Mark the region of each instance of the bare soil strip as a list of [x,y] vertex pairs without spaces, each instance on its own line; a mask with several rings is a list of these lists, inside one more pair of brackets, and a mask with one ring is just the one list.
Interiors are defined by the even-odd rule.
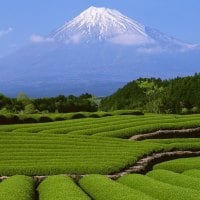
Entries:
[[145,133],[132,136],[129,140],[138,140],[153,139],[158,139],[175,138],[200,138],[200,127],[196,128],[185,129],[177,130],[159,130],[155,132],[149,133]]
[[107,176],[113,179],[118,179],[118,178],[127,174],[136,173],[145,174],[150,171],[152,170],[154,165],[162,162],[171,160],[181,158],[195,157],[200,156],[200,151],[171,151],[173,152],[169,152],[155,153],[139,160],[132,166],[118,173],[113,174]]

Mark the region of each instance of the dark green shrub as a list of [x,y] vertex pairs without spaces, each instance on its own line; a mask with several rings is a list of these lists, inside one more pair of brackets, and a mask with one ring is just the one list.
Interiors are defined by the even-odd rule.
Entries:
[[52,122],[53,120],[49,117],[45,116],[42,116],[39,118],[39,122],[43,123],[44,122]]
[[21,120],[23,124],[24,123],[37,123],[38,121],[34,118],[30,117],[26,117],[28,118],[25,118]]
[[63,117],[57,117],[56,116],[55,121],[60,121],[67,120]]
[[92,114],[88,116],[91,118],[99,118],[101,117],[97,114]]
[[102,117],[106,117],[113,116],[112,114],[106,113],[107,114],[103,114]]
[[126,111],[128,112],[125,111],[119,114],[122,115],[143,115],[145,114],[141,111]]
[[6,116],[2,115],[0,115],[0,124],[8,124],[8,118]]
[[16,124],[20,123],[20,120],[18,116],[16,115],[11,115],[10,117],[9,115],[8,121],[9,119],[9,124]]
[[195,114],[199,113],[200,111],[200,109],[197,107],[193,107],[191,110],[192,113]]
[[86,118],[86,116],[84,114],[79,113],[72,115],[71,119],[72,118],[73,119],[77,119]]
[[182,108],[181,113],[181,114],[185,115],[190,113],[188,109],[186,108]]

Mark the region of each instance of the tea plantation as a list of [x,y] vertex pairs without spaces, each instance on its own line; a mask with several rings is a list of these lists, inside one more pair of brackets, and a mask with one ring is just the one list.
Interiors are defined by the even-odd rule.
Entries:
[[[164,115],[146,114],[141,116],[131,115],[118,115],[99,118],[88,118],[42,123],[3,125],[0,126],[0,172],[1,179],[0,186],[0,200],[34,200],[38,199],[45,200],[69,200],[95,199],[100,200],[127,200],[131,199],[146,200],[160,199],[193,200],[200,199],[200,131],[197,130],[200,126],[200,115]],[[138,164],[139,160],[148,156],[168,152],[177,152],[175,151],[196,152],[195,157],[174,159],[177,157],[168,158],[165,160],[160,160],[153,163],[153,167],[144,172],[146,175],[136,174],[119,175],[117,180],[112,180],[107,175],[114,175]],[[172,131],[173,134],[168,135],[158,134],[155,138],[151,138],[139,141],[131,140],[132,136],[142,134],[146,135],[160,130]],[[182,130],[182,132],[174,131],[175,130]],[[71,177],[76,177],[74,181]]]

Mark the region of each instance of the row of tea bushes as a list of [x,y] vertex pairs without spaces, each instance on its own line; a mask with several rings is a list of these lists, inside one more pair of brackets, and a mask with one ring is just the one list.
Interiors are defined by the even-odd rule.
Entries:
[[66,173],[67,174],[84,174],[93,173],[108,174],[120,171],[122,169],[136,162],[140,158],[155,151],[162,151],[163,149],[159,144],[149,143],[140,143],[114,138],[95,138],[87,136],[75,137],[67,137],[64,135],[47,134],[43,135],[31,133],[0,132],[0,157],[1,155],[0,164],[0,175],[12,175],[16,174],[33,175],[50,175]]
[[119,181],[118,182],[132,188],[136,190],[138,190],[156,199],[161,200],[199,200],[200,198],[200,190],[196,190],[188,188],[184,188],[176,185],[172,185],[155,179],[146,175],[136,174],[132,174],[130,175],[126,175],[117,180]]
[[77,183],[69,177],[65,175],[57,175],[44,178],[36,188],[36,183],[33,178],[30,177],[17,175],[9,178],[0,183],[0,200],[34,200],[38,195],[37,199],[42,200],[88,200],[92,199],[97,200],[148,200],[200,200],[200,170],[196,170],[192,169],[181,174],[165,170],[154,170],[145,175],[137,174],[130,174],[122,177],[115,181],[103,175],[96,174],[84,176]]
[[163,169],[179,173],[181,173],[187,170],[194,169],[199,169],[200,171],[200,157],[195,157],[191,158],[182,158],[168,161],[160,163],[154,166],[154,169]]
[[39,200],[90,200],[90,198],[87,194],[82,191],[80,187],[78,187],[74,181],[70,178],[66,176],[60,175],[56,175],[58,176],[51,176],[45,179],[39,184],[38,189],[39,196]]
[[173,185],[182,187],[187,188],[193,189],[199,191],[200,191],[200,182],[199,178],[189,177],[187,175],[181,174],[166,170],[161,170],[161,169],[159,170],[154,170],[148,173],[147,175],[150,177],[159,181]]
[[155,199],[139,191],[126,186],[121,184],[106,177],[101,175],[90,175],[82,178],[79,182],[80,185],[83,189],[85,191],[93,198],[91,199],[100,200],[148,200],[153,200]]
[[17,175],[7,179],[0,183],[0,200],[34,200],[35,198],[35,181],[30,177]]
[[[78,135],[90,135],[96,137],[109,137],[128,138],[134,135],[139,134],[143,134],[163,129],[175,129],[194,128],[200,126],[200,115],[183,116],[165,115],[155,115],[133,116],[122,116],[118,115],[104,118],[92,119],[90,118],[74,120],[70,120],[59,122],[46,123],[30,124],[26,124],[8,125],[0,126],[0,132],[18,132],[52,134],[67,134],[71,136]],[[162,135],[159,136],[162,138]]]
[[0,124],[14,124],[33,123],[40,123],[56,121],[60,121],[73,119],[90,118],[98,118],[110,116],[121,115],[144,115],[144,113],[140,111],[136,110],[118,110],[120,111],[106,112],[83,112],[67,113],[63,113],[59,114],[55,113],[43,114],[1,114],[0,112]]

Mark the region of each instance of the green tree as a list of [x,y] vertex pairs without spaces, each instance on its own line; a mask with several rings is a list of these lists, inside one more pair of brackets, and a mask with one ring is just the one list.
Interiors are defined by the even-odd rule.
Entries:
[[24,113],[27,114],[33,114],[37,112],[33,104],[31,103],[30,103],[26,105],[24,109]]
[[24,93],[19,93],[17,97],[17,101],[22,103],[24,107],[25,106],[27,105],[30,104],[31,101],[28,96]]
[[144,91],[146,95],[147,100],[146,107],[147,111],[156,113],[160,113],[161,112],[160,109],[162,106],[162,94],[164,94],[164,87],[162,86],[158,86],[158,84],[156,84],[155,80],[142,80],[137,82],[139,87],[144,90]]

